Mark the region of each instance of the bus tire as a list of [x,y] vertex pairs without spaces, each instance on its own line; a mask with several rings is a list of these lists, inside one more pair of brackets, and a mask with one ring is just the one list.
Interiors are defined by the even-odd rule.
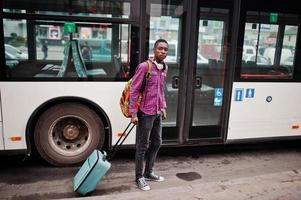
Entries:
[[104,126],[102,121],[95,111],[84,105],[77,103],[62,103],[54,106],[45,111],[39,118],[35,127],[34,136],[34,140],[36,148],[40,155],[48,162],[56,166],[70,166],[78,164],[85,160],[95,148],[100,148],[103,146],[105,138],[105,133]]

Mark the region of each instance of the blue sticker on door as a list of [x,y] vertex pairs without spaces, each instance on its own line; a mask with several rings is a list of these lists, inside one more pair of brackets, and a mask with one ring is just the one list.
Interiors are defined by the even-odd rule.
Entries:
[[223,88],[215,88],[214,94],[215,92],[214,101],[214,106],[222,106],[223,98]]

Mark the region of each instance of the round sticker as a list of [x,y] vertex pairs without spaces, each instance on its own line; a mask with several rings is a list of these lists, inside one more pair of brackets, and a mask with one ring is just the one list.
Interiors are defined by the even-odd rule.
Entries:
[[271,96],[267,96],[266,99],[266,100],[268,103],[272,101],[272,97]]

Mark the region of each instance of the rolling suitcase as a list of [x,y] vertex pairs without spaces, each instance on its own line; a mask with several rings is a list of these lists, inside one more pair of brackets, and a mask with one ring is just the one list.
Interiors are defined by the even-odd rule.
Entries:
[[110,160],[114,157],[118,149],[122,144],[125,140],[135,125],[129,126],[132,124],[130,123],[129,123],[122,135],[118,140],[109,154],[109,155],[104,151],[95,149],[91,154],[86,160],[79,170],[75,176],[73,180],[73,185],[74,191],[78,192],[79,193],[83,196],[90,192],[94,191],[97,185],[101,180],[106,173],[107,173],[111,166]]

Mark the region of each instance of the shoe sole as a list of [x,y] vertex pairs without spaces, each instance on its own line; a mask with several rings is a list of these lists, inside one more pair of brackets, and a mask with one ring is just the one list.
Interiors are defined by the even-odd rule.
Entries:
[[139,189],[143,191],[148,191],[152,188],[148,187],[150,188],[142,188],[136,187]]
[[166,179],[161,180],[157,180],[153,179],[145,178],[146,181],[161,182],[162,182]]

